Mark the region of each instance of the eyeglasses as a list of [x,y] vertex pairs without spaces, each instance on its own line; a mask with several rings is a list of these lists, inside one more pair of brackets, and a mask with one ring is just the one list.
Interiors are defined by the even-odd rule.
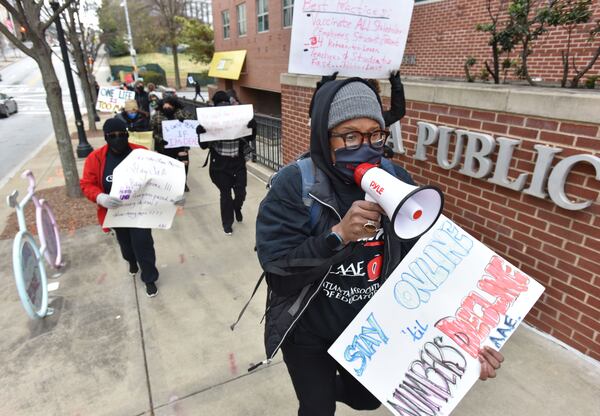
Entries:
[[329,137],[340,137],[344,141],[344,145],[347,150],[356,150],[360,148],[364,142],[366,137],[370,146],[375,149],[382,149],[385,143],[390,134],[388,131],[382,130],[376,130],[376,131],[364,133],[359,131],[353,131],[342,133],[331,133]]

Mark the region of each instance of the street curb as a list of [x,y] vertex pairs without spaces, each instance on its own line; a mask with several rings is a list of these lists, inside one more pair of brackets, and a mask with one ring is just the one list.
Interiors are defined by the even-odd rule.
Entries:
[[0,190],[13,178],[23,169],[23,166],[37,156],[56,135],[52,133],[41,143],[40,143],[39,147],[33,151],[22,160],[21,163],[14,168],[0,180]]
[[247,162],[247,171],[258,179],[267,184],[270,178],[275,171],[271,169],[257,163],[253,162]]

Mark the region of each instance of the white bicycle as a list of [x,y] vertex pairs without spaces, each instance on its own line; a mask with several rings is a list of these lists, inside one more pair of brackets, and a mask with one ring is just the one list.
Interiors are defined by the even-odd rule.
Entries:
[[[28,192],[20,202],[17,201],[18,191],[13,191],[7,198],[8,205],[16,210],[19,227],[19,231],[15,237],[13,245],[13,267],[17,289],[21,301],[28,315],[33,319],[42,318],[53,313],[53,309],[48,307],[48,294],[46,269],[44,263],[44,257],[49,265],[55,269],[59,269],[63,266],[59,232],[55,218],[49,205],[44,199],[38,199],[35,193],[35,178],[31,171],[27,170],[21,176],[29,181]],[[25,216],[25,207],[30,200],[34,202],[36,214],[36,225],[40,242],[39,248],[32,234],[28,231]]]

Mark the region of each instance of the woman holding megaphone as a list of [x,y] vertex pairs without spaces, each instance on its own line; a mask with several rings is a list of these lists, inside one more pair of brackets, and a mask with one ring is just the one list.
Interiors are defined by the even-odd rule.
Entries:
[[[270,190],[260,205],[256,226],[257,253],[269,287],[265,332],[265,344],[268,362],[280,348],[298,398],[300,416],[330,416],[335,414],[336,400],[345,403],[354,409],[367,410],[379,408],[380,402],[329,355],[327,350],[379,288],[417,241],[398,238],[386,213],[379,203],[365,201],[365,192],[355,181],[355,168],[364,163],[370,163],[407,185],[415,185],[408,173],[382,156],[387,137],[380,99],[371,86],[362,78],[325,82],[314,95],[311,119],[310,156],[284,167],[273,179]],[[493,377],[503,358],[498,352],[483,351],[481,378]],[[381,186],[373,192],[384,192]]]

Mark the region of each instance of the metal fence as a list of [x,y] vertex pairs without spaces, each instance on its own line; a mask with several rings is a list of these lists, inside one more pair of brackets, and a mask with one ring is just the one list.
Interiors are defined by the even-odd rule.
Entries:
[[282,165],[281,130],[281,119],[274,117],[259,114],[255,114],[255,119],[257,123],[257,132],[255,146],[256,153],[253,160],[274,170],[278,170]]

